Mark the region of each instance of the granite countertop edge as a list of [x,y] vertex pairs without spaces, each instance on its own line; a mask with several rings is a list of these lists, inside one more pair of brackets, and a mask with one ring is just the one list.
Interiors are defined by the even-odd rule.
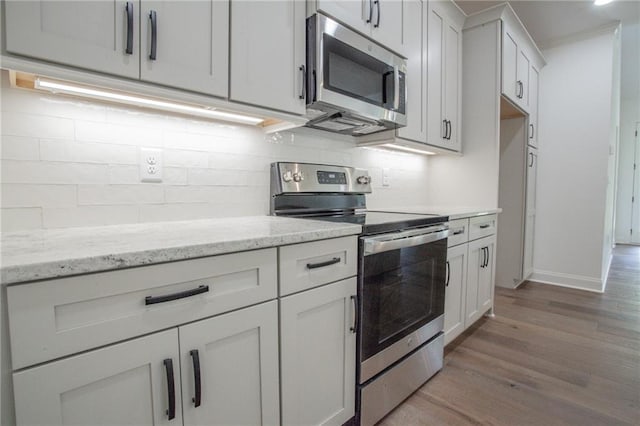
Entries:
[[[3,247],[2,262],[0,269],[0,282],[3,286],[57,278],[143,266],[274,247],[359,234],[362,229],[360,225],[324,222],[264,216],[247,218],[252,224],[267,225],[275,223],[280,228],[271,235],[260,235],[248,237],[242,235],[230,238],[214,238],[205,242],[190,243],[188,237],[182,242],[175,238],[164,246],[159,242],[153,247],[137,247],[129,251],[109,250],[107,246],[103,247],[98,246],[100,252],[82,253],[81,244],[89,238],[77,238],[77,255],[61,255],[57,258],[29,260],[24,253],[13,258],[11,253],[6,253],[5,243],[10,239],[12,248],[20,247],[20,236],[25,244],[46,241],[49,234],[45,231],[6,233],[0,236]],[[179,231],[181,224],[187,224],[192,232],[197,221],[165,222]],[[59,238],[69,238],[69,233],[78,234],[82,228],[70,228],[68,234],[59,229],[55,234]],[[106,230],[110,228],[117,232],[116,227],[102,227],[84,228],[96,232],[111,232]],[[136,225],[127,225],[131,231],[132,239],[140,240],[140,233],[135,233]],[[222,220],[240,225],[244,222],[241,218]],[[150,225],[141,223],[138,228],[143,232]],[[216,223],[215,218],[205,222]]]

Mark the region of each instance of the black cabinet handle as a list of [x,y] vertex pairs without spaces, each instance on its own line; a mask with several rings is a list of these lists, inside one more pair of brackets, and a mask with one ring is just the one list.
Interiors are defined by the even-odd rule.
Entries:
[[202,285],[196,288],[184,291],[167,295],[161,296],[149,296],[145,297],[145,305],[149,305],[161,303],[180,299],[208,292],[210,287],[207,285]]
[[487,267],[489,263],[490,257],[489,247],[485,247],[486,252],[486,256],[485,267]]
[[448,129],[447,124],[447,120],[445,119],[443,119],[443,134],[442,138],[445,139],[447,138],[447,133]]
[[448,135],[447,139],[450,140],[451,140],[452,132],[452,123],[449,119],[448,121]]
[[533,167],[534,161],[534,157],[533,153],[530,152],[529,154],[530,158],[529,167]]
[[157,15],[155,10],[151,10],[149,16],[151,24],[151,46],[149,58],[151,60],[156,60],[157,54],[156,56],[157,50]]
[[531,132],[530,133],[529,139],[533,139],[535,130],[534,131],[534,126],[533,124],[529,124]]
[[479,228],[481,229],[485,229],[490,227],[492,225],[488,224],[482,224],[484,225],[480,225]]
[[193,401],[195,407],[199,407],[201,404],[201,375],[199,355],[199,350],[195,349],[189,352],[192,358],[194,377],[195,396],[192,399],[192,403]]
[[306,69],[305,65],[302,65],[298,68],[301,72],[301,77],[302,81],[301,88],[301,94],[299,95],[299,99],[305,99],[306,93]]
[[373,0],[369,0],[369,16],[367,20],[366,19],[366,23],[370,23],[372,22],[373,8]]
[[171,358],[163,360],[166,372],[168,395],[168,410],[165,410],[169,420],[175,419],[175,404],[176,402],[175,397],[175,389],[174,376],[173,363]]
[[323,267],[328,266],[339,263],[341,262],[341,258],[337,257],[330,260],[323,262],[316,263],[312,264],[313,263],[309,263],[305,266],[309,269],[314,269]]
[[133,54],[133,34],[134,16],[133,18],[134,9],[133,2],[126,2],[125,8],[127,15],[127,31],[126,46],[125,53],[131,55],[129,54]]
[[445,287],[449,287],[448,286],[450,282],[450,262],[448,261],[446,261],[446,278]]
[[375,25],[374,24],[374,28],[378,28],[380,25],[380,17],[381,13],[380,4],[380,0],[375,0],[375,2],[374,2],[377,6],[377,13],[378,11],[377,17],[377,21]]
[[453,232],[452,236],[453,235],[459,235],[464,233],[464,228]]
[[351,328],[350,326],[350,330],[352,333],[356,333],[359,325],[359,316],[358,303],[358,299],[356,295],[351,295],[350,298],[352,300],[354,309],[354,315],[353,324]]
[[480,266],[481,268],[485,268],[486,264],[486,257],[487,259],[486,251],[486,247],[483,247],[481,248],[482,252],[482,261]]

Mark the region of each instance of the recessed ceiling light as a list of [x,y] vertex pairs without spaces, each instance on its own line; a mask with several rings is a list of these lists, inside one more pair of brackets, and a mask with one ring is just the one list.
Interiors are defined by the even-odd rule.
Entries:
[[600,6],[605,5],[612,2],[614,0],[595,0],[594,3],[596,6]]

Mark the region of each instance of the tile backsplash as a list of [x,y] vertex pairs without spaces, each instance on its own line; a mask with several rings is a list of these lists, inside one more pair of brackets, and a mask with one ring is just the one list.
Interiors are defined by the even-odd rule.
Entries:
[[[427,204],[427,157],[356,147],[353,142],[340,140],[306,129],[266,135],[259,129],[33,92],[10,87],[7,73],[3,70],[1,93],[1,199],[2,231],[48,228],[56,228],[218,217],[269,214],[269,166],[273,161],[294,161],[349,165],[369,169],[373,179],[373,193],[368,198],[369,207],[409,204]],[[163,179],[161,183],[141,183],[139,173],[140,148],[160,148],[163,158]],[[382,168],[390,168],[390,185],[384,188],[382,184]]]

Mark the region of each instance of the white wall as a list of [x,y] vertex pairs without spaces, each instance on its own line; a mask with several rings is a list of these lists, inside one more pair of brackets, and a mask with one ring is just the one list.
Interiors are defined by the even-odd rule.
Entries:
[[[640,78],[638,74],[640,70],[640,23],[627,25],[623,24],[622,31],[622,66],[620,126],[620,138],[618,162],[618,181],[616,203],[616,224],[615,235],[617,243],[627,243],[631,242],[630,230],[632,226],[631,209],[631,199],[633,192],[633,174],[635,135],[636,126],[640,121]],[[640,227],[634,231],[640,233]]]
[[[9,87],[7,74],[3,71],[1,92],[2,136],[0,148],[2,193],[1,197],[2,231],[44,228],[55,228],[230,216],[264,215],[269,213],[269,166],[272,161],[295,161],[350,165],[369,169],[373,177],[373,194],[367,198],[370,206],[426,204],[428,195],[426,189],[427,157],[355,147],[353,142],[327,138],[323,133],[302,131],[295,134],[287,132],[266,136],[256,129],[44,94]],[[161,148],[164,156],[164,180],[161,184],[139,183],[138,160],[140,147]],[[382,188],[382,167],[391,168],[391,186]]]
[[612,88],[614,49],[614,34],[612,30],[603,34],[593,35],[582,40],[560,45],[543,51],[548,65],[541,71],[539,115],[540,141],[537,189],[537,212],[535,236],[534,273],[532,279],[598,291],[602,290],[603,259],[612,109]]

